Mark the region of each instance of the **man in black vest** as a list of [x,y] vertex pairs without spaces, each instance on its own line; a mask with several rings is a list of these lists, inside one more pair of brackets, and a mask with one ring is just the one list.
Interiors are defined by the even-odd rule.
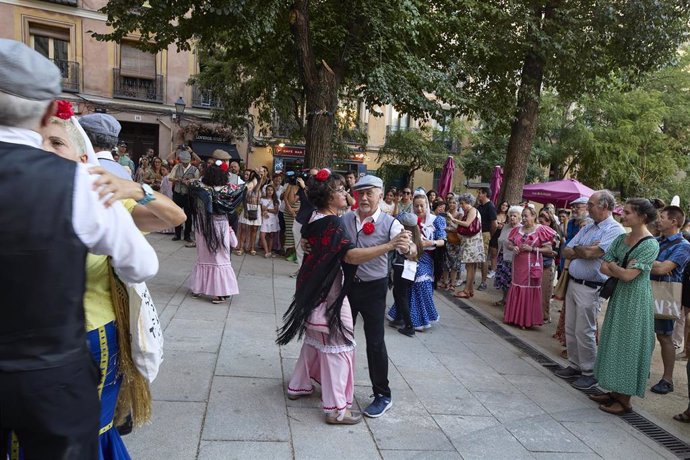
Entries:
[[[388,359],[384,336],[384,323],[389,272],[388,254],[384,254],[358,267],[354,282],[348,294],[348,299],[351,306],[353,319],[355,322],[359,313],[362,317],[366,342],[368,367],[373,391],[374,401],[363,412],[366,416],[374,418],[382,416],[392,405],[392,398],[388,378]],[[416,254],[416,246],[410,243],[409,233],[405,232],[401,223],[391,216],[381,211],[379,205],[383,195],[383,181],[378,177],[366,175],[352,187],[357,199],[358,209],[345,214],[342,219],[356,247],[371,247],[387,243],[402,234],[397,251],[405,255]]]
[[130,216],[120,203],[105,209],[92,185],[97,176],[89,174],[87,167],[42,150],[41,127],[46,126],[56,107],[54,100],[60,93],[61,73],[52,62],[19,42],[0,38],[0,164],[0,240],[0,283],[3,287],[3,298],[0,304],[0,459],[5,459],[10,430],[17,435],[26,459],[61,459],[98,460],[99,399],[98,394],[99,372],[87,348],[84,315],[85,265],[87,252],[112,255],[112,265],[121,279],[130,282],[144,281],[157,273],[158,262],[155,252],[136,228]]

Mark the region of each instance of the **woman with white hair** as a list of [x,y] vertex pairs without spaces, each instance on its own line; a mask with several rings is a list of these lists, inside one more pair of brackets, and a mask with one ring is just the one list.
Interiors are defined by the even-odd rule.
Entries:
[[494,306],[501,306],[505,305],[506,296],[512,280],[512,267],[514,251],[510,250],[507,245],[509,235],[512,230],[521,226],[521,219],[522,207],[518,206],[510,206],[507,212],[507,218],[505,224],[501,230],[498,239],[498,250],[496,274],[494,281],[494,287],[502,291],[502,299],[494,303]]
[[[431,211],[427,196],[422,188],[414,191],[413,206],[414,212],[417,216],[418,225],[421,233],[422,239],[423,254],[419,256],[414,284],[410,290],[410,319],[415,330],[420,331],[431,327],[431,323],[438,321],[439,316],[434,303],[433,294],[434,272],[434,249],[445,246],[446,232],[446,221],[443,217],[434,215]],[[388,318],[392,321],[397,317],[397,309],[395,305],[389,311]]]

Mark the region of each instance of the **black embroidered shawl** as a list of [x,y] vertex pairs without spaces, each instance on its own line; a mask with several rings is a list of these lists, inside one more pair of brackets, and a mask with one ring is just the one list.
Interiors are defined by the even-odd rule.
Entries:
[[200,181],[194,181],[189,186],[189,195],[191,215],[194,228],[200,231],[203,235],[208,248],[214,252],[221,248],[225,250],[230,248],[225,248],[225,235],[219,235],[213,222],[213,215],[226,215],[229,219],[230,214],[234,213],[236,208],[242,201],[245,191],[244,187],[234,189],[228,186],[225,186],[217,190],[204,184]]
[[340,218],[336,216],[325,216],[302,227],[302,237],[308,241],[311,247],[310,253],[306,254],[298,274],[294,299],[283,317],[284,324],[278,331],[277,345],[287,345],[295,336],[302,337],[306,328],[306,321],[314,309],[326,299],[342,266],[344,278],[342,290],[336,300],[325,309],[331,335],[342,337],[346,343],[350,344],[353,331],[344,329],[340,316],[343,301],[354,279],[357,266],[346,264],[342,260],[346,252],[355,246]]

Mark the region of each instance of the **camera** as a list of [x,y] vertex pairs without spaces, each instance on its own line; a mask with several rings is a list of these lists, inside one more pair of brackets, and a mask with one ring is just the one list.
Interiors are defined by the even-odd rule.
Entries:
[[303,170],[305,171],[287,171],[285,174],[286,180],[288,184],[295,185],[297,184],[297,178],[301,178],[306,182],[309,176],[309,174],[308,170]]

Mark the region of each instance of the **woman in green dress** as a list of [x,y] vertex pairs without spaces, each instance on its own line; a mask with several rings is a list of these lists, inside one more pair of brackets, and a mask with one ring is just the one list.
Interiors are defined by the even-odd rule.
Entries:
[[[654,342],[654,312],[650,273],[652,263],[656,259],[659,248],[658,244],[647,229],[647,225],[656,219],[657,213],[653,205],[646,199],[630,199],[625,203],[622,224],[632,229],[630,233],[621,235],[615,239],[606,253],[601,268],[603,274],[617,278],[618,282],[609,302],[602,329],[594,372],[600,386],[611,391],[602,395],[590,396],[590,399],[601,403],[600,409],[611,414],[620,415],[630,412],[632,408],[630,401],[633,394],[643,398],[649,373]],[[629,253],[625,267],[621,266],[626,254],[639,242],[641,243]]]

